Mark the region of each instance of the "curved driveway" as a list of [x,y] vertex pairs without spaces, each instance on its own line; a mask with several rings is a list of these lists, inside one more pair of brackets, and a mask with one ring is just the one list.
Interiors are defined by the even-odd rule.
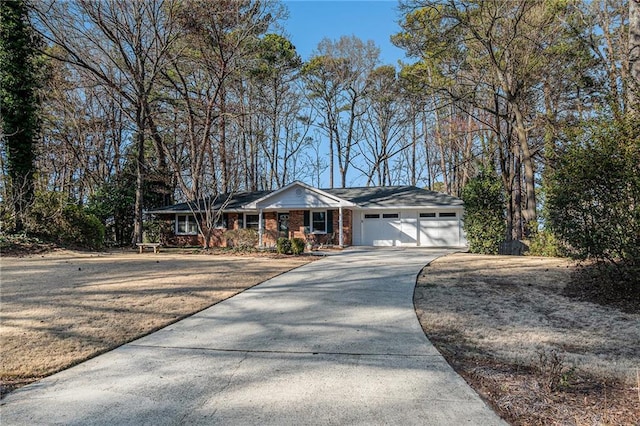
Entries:
[[32,424],[210,424],[265,425],[348,424],[493,425],[504,424],[448,365],[424,336],[415,314],[412,299],[416,276],[423,266],[447,251],[422,249],[360,249],[348,250],[293,270],[155,333],[14,392],[1,401],[0,421],[3,425]]

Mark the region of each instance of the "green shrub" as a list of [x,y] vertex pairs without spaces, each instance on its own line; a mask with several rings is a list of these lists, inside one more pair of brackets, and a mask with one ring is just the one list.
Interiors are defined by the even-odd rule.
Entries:
[[239,229],[235,230],[231,230],[225,231],[223,236],[227,241],[228,246],[240,250],[251,250],[255,248],[258,244],[259,240],[259,236],[257,230],[253,229]]
[[148,243],[159,243],[166,244],[167,236],[171,234],[172,230],[171,223],[164,220],[152,220],[144,223],[143,242]]
[[106,239],[109,244],[120,246],[127,246],[131,244],[131,237],[134,230],[135,210],[134,212],[135,198],[135,184],[128,174],[120,180],[105,183],[98,188],[95,193],[90,196],[87,203],[87,211],[99,218],[106,228]]
[[631,117],[628,121],[618,120],[597,119],[582,129],[582,133],[566,143],[558,155],[547,183],[547,212],[550,228],[566,246],[570,256],[580,259],[593,258],[604,261],[625,262],[634,264],[640,263],[640,121]]
[[305,240],[301,238],[293,238],[291,241],[291,250],[294,255],[299,255],[303,253],[306,245]]
[[505,240],[506,226],[504,215],[505,207],[502,185],[496,174],[488,170],[481,170],[478,176],[470,180],[463,190],[462,197],[465,203],[464,226],[471,253],[498,254],[501,242]]
[[292,241],[287,238],[282,237],[277,239],[276,244],[276,249],[277,253],[282,254],[291,254],[292,252],[292,246],[291,242]]
[[[545,230],[535,231],[532,235],[529,242],[529,249],[525,254],[532,256],[555,257],[561,257],[563,252],[559,242],[552,232]],[[531,229],[535,229],[533,226]]]
[[86,213],[82,207],[74,204],[68,204],[63,210],[61,227],[60,242],[65,245],[78,246],[93,249],[100,249],[103,245],[105,233],[105,229],[101,222],[95,215]]
[[28,234],[65,246],[73,246],[94,249],[100,249],[104,244],[105,228],[95,215],[87,213],[85,209],[72,202],[64,193],[50,192],[40,192],[35,195],[34,201],[26,215],[25,228]]

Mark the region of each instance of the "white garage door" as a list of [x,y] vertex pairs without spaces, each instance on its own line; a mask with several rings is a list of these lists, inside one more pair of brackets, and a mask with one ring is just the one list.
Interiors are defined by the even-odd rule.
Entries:
[[430,212],[428,213],[420,213],[419,230],[419,245],[427,247],[446,246],[454,247],[460,245],[460,228],[459,219],[456,212],[440,212],[438,213]]
[[395,246],[400,245],[401,233],[401,222],[399,213],[367,213],[363,215],[362,244],[370,246]]

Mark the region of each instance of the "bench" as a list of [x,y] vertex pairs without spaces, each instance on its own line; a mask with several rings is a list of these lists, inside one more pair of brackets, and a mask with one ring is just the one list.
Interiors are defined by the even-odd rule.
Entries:
[[161,243],[136,243],[139,249],[139,253],[142,254],[145,247],[146,248],[153,248],[155,254],[159,252],[159,248],[161,245]]

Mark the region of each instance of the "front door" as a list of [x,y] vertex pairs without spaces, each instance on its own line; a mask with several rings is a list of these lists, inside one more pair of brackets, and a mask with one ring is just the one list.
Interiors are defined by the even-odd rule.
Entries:
[[289,213],[278,213],[278,236],[281,237],[285,238],[289,238]]

